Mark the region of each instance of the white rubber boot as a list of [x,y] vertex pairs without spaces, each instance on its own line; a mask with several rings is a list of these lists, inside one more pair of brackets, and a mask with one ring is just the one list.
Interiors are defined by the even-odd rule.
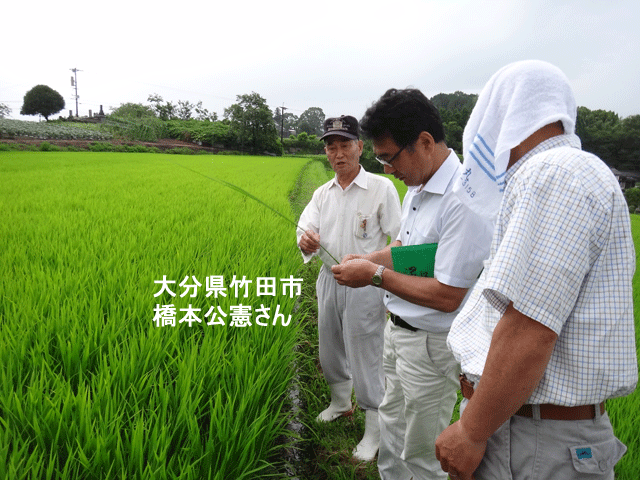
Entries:
[[352,405],[351,401],[352,387],[352,381],[348,379],[348,381],[335,384],[330,384],[331,400],[329,407],[321,412],[316,419],[319,422],[330,422],[344,415],[352,414]]
[[362,439],[353,452],[353,456],[356,460],[368,462],[374,459],[379,447],[380,435],[379,419],[377,410],[366,410],[365,423],[365,431]]

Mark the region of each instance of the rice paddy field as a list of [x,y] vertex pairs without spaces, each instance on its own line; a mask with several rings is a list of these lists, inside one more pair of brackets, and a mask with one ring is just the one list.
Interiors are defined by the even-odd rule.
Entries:
[[0,152],[0,336],[0,478],[27,479],[185,478],[236,479],[260,478],[278,454],[277,444],[286,422],[286,393],[291,380],[298,325],[294,309],[298,297],[296,275],[301,262],[295,243],[294,227],[256,202],[193,171],[240,185],[283,213],[290,213],[288,194],[306,160],[245,157],[175,156],[149,154]]
[[[295,375],[296,350],[303,314],[298,308],[301,263],[292,225],[251,198],[215,180],[225,180],[241,187],[294,220],[289,198],[303,186],[312,191],[315,186],[296,183],[309,159],[287,158],[76,152],[0,152],[0,399],[0,479],[236,479],[279,478],[290,408],[288,393]],[[616,435],[630,448],[616,468],[616,479],[637,480],[640,475],[640,393],[607,402]],[[640,279],[634,283],[637,341],[639,329]],[[640,219],[632,214],[635,246],[640,245]],[[319,161],[315,183],[327,181]],[[398,183],[401,199],[406,188]]]

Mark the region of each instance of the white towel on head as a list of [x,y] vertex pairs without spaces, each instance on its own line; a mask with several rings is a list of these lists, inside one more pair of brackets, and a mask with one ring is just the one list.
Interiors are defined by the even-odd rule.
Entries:
[[498,212],[505,184],[505,176],[511,150],[543,126],[561,120],[566,134],[574,134],[577,109],[575,99],[567,78],[561,70],[547,62],[532,60],[516,62],[505,66],[492,76],[481,92],[465,128],[463,136],[463,173],[452,189],[477,213],[493,220]]

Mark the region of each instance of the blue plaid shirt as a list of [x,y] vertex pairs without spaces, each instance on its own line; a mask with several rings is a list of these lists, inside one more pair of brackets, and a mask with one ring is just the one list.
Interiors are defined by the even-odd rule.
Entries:
[[507,171],[505,190],[493,237],[490,258],[485,264],[485,270],[465,307],[453,322],[448,340],[449,346],[460,363],[463,372],[481,376],[494,329],[511,300],[518,311],[552,329],[559,336],[544,376],[527,403],[548,403],[569,406],[591,404],[633,392],[638,377],[633,314],[632,279],[635,268],[635,256],[627,204],[616,180],[608,167],[594,155],[581,151],[579,139],[574,135],[560,135],[542,142]]

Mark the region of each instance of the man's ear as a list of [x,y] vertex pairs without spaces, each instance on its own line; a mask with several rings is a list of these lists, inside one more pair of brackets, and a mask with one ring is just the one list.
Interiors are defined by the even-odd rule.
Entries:
[[434,139],[430,133],[426,131],[422,131],[418,138],[418,142],[425,151],[429,154],[433,153],[436,143]]

